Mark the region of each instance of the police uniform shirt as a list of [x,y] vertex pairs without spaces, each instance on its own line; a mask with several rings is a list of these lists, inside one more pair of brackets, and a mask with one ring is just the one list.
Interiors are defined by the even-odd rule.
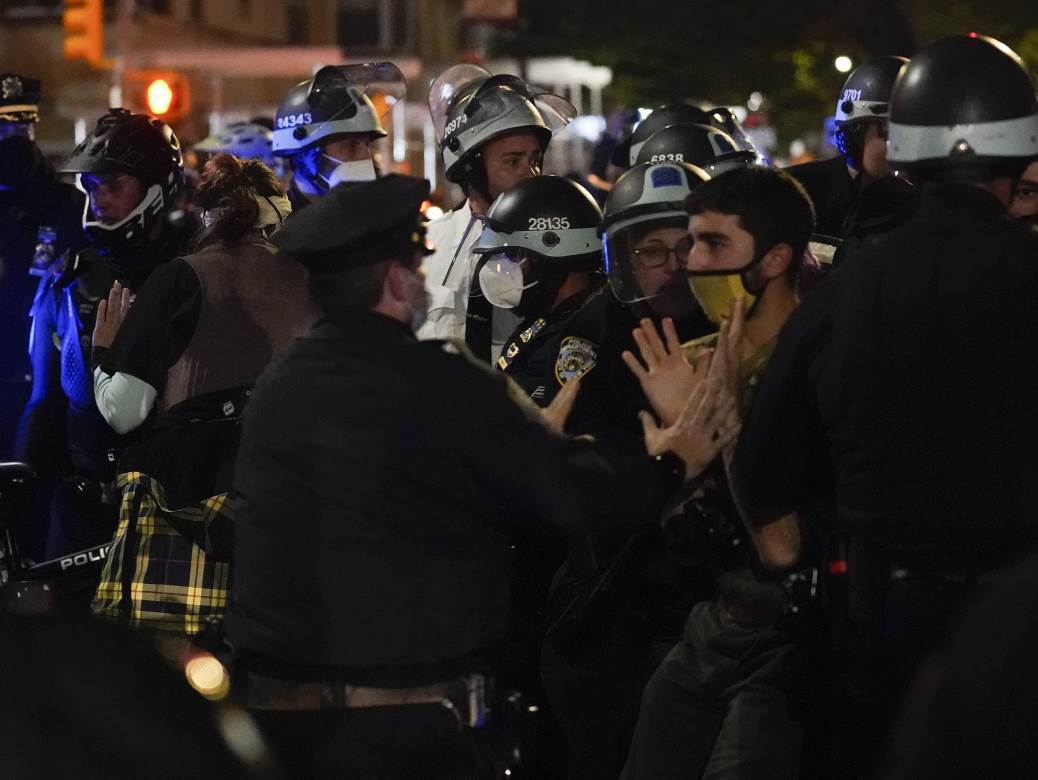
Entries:
[[[471,250],[482,230],[482,221],[472,213],[470,204],[467,199],[464,204],[431,222],[428,227],[427,239],[435,249],[434,253],[426,258],[424,266],[429,301],[426,321],[417,332],[418,339],[450,339],[465,340],[468,325],[469,299],[474,294],[479,294],[478,282],[473,289],[475,271],[478,259]],[[496,361],[508,337],[518,324],[518,318],[510,311],[493,306],[490,327],[490,355],[476,355],[492,363]]]
[[495,366],[510,376],[538,406],[549,405],[562,386],[556,378],[555,373],[560,337],[570,318],[580,309],[587,299],[604,285],[604,279],[596,276],[588,288],[559,303],[555,309],[540,316],[531,317],[521,323],[506,342]]

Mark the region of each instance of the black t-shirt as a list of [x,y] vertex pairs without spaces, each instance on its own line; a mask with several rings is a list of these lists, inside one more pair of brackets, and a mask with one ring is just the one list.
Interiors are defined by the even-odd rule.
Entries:
[[199,319],[202,304],[201,289],[197,274],[184,259],[176,259],[162,265],[151,274],[135,296],[131,308],[110,349],[95,351],[94,361],[107,373],[123,372],[146,382],[158,391],[163,390],[168,369],[175,364],[189,344]]

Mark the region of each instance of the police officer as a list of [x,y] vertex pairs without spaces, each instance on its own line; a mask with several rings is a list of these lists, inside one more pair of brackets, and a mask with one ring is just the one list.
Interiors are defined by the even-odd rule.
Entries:
[[[413,331],[427,309],[421,261],[428,250],[418,208],[430,192],[427,181],[392,174],[373,182],[340,187],[290,220],[272,239],[310,269],[310,293],[325,315],[260,381],[249,406],[234,483],[238,494],[233,599],[225,626],[241,663],[240,693],[295,774],[320,777],[493,776],[504,760],[491,749],[493,721],[507,710],[494,696],[481,656],[505,634],[509,600],[510,530],[539,522],[563,528],[584,518],[575,487],[594,455],[587,442],[559,440],[542,424],[537,408],[513,389],[509,379],[472,359],[461,344],[416,340]],[[588,496],[605,496],[605,470]],[[285,524],[286,512],[301,521]]]
[[29,397],[31,373],[28,351],[30,322],[29,313],[39,278],[50,274],[68,250],[77,251],[86,242],[79,223],[83,196],[73,187],[60,181],[49,163],[33,141],[41,90],[40,81],[13,73],[1,73],[0,78],[0,460],[12,460],[15,431],[19,417]]
[[696,124],[710,126],[725,133],[739,150],[751,152],[758,162],[763,162],[763,158],[730,109],[724,108],[702,109],[689,103],[680,102],[663,105],[657,108],[636,125],[629,137],[617,145],[613,154],[613,164],[626,169],[647,160],[640,152],[645,143],[655,134],[664,129],[674,125]]
[[[846,588],[846,602],[831,607],[853,641],[843,650],[853,652],[842,673],[832,776],[866,776],[892,713],[922,657],[940,644],[946,627],[978,577],[1033,541],[1034,392],[1038,386],[1033,338],[1016,335],[1035,332],[1035,264],[1038,241],[1028,227],[1005,218],[1021,173],[1038,155],[1038,103],[1033,82],[1014,52],[984,35],[945,38],[923,49],[901,72],[891,97],[889,158],[893,166],[911,171],[924,188],[918,213],[875,246],[862,246],[832,276],[823,297],[809,296],[784,329],[736,452],[736,467],[746,475],[752,503],[777,511],[815,498],[829,459],[835,470],[837,528],[843,540],[832,553],[833,593]],[[796,319],[813,308],[820,326]],[[806,411],[797,397],[815,398]],[[963,377],[963,357],[969,355],[968,379]],[[797,363],[808,367],[802,375],[790,369]],[[830,441],[822,457],[812,454]]]
[[375,142],[387,135],[371,95],[380,94],[391,100],[401,100],[406,92],[406,83],[398,68],[389,62],[323,67],[311,79],[298,83],[278,105],[273,134],[273,154],[287,160],[294,177],[287,193],[295,210],[324,195],[337,184],[350,181],[369,181],[379,176]]
[[430,225],[430,239],[437,249],[426,261],[426,274],[430,300],[427,321],[418,334],[420,338],[463,338],[477,357],[494,363],[518,319],[509,311],[493,308],[479,291],[475,276],[476,259],[470,251],[480,232],[477,215],[485,214],[497,197],[525,179],[541,174],[543,155],[553,135],[575,117],[575,108],[557,96],[539,93],[516,76],[494,75],[475,65],[456,65],[443,72],[431,85],[429,104],[440,142],[446,178],[461,187],[467,200]]
[[701,168],[713,179],[726,171],[758,164],[758,157],[754,152],[739,147],[733,138],[723,131],[707,125],[691,123],[683,123],[669,126],[653,134],[640,148],[635,163],[684,162]]
[[472,251],[484,258],[478,276],[481,290],[493,306],[514,310],[521,319],[495,366],[509,375],[541,406],[549,404],[560,387],[553,375],[559,333],[567,321],[605,281],[597,272],[601,265],[601,240],[598,234],[601,212],[591,195],[581,186],[563,177],[539,176],[521,182],[496,200],[488,213],[484,228]]
[[96,126],[60,169],[77,175],[77,186],[87,195],[81,222],[92,245],[75,256],[59,275],[43,280],[34,305],[32,332],[33,391],[19,429],[19,457],[50,479],[61,480],[54,496],[48,550],[52,554],[85,548],[109,539],[114,528],[118,494],[113,486],[115,434],[95,407],[89,367],[90,340],[100,301],[105,299],[114,283],[135,292],[155,268],[183,252],[190,237],[173,226],[167,218],[181,188],[183,167],[179,140],[161,119],[114,108],[99,119]]
[[[567,426],[568,434],[593,436],[607,454],[616,472],[636,480],[647,494],[640,512],[622,529],[598,529],[598,550],[611,579],[605,590],[615,595],[616,605],[591,625],[580,625],[573,633],[596,637],[583,647],[559,639],[560,631],[551,630],[543,650],[543,680],[550,704],[569,742],[570,777],[618,777],[624,761],[644,685],[663,655],[655,651],[680,637],[682,623],[693,603],[712,593],[712,585],[702,572],[685,572],[668,559],[656,522],[669,492],[681,482],[680,468],[667,459],[656,461],[646,451],[637,413],[650,407],[638,383],[623,361],[622,352],[635,349],[632,332],[642,316],[657,322],[670,316],[683,340],[692,340],[715,330],[695,301],[686,279],[685,258],[690,247],[684,201],[695,188],[708,178],[705,172],[685,163],[664,162],[639,164],[619,177],[607,200],[602,228],[609,286],[594,293],[560,331],[553,375],[561,387],[578,376],[582,384]],[[568,596],[573,571],[562,571],[554,601],[558,608]]]
[[884,56],[861,65],[850,74],[843,86],[836,107],[836,143],[841,155],[828,159],[792,166],[788,170],[806,189],[814,204],[818,218],[817,231],[823,235],[843,237],[846,217],[862,190],[871,182],[886,176],[889,172],[886,155],[886,127],[892,88],[900,70],[908,60],[898,56]]

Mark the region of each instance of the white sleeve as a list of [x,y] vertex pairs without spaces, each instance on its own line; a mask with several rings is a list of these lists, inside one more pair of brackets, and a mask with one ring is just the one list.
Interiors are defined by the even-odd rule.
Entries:
[[99,366],[94,369],[94,392],[95,402],[99,410],[112,429],[121,434],[125,434],[140,426],[150,413],[157,396],[157,390],[147,383],[132,375],[121,372],[110,375],[106,373]]

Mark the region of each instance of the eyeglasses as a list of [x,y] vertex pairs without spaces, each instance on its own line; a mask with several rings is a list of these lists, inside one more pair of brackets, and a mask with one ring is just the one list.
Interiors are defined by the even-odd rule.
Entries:
[[692,249],[694,242],[691,236],[685,236],[672,247],[668,247],[662,244],[652,244],[640,247],[636,247],[632,250],[632,254],[643,267],[652,268],[659,267],[665,264],[672,253],[679,265],[683,265]]

